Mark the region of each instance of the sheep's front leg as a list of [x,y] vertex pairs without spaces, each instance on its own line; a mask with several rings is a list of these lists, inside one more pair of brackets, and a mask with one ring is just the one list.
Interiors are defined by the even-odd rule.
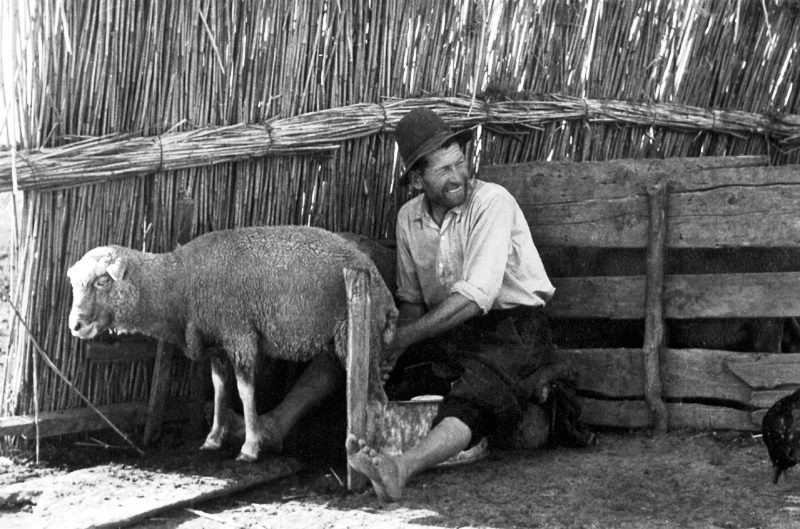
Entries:
[[229,350],[232,355],[236,377],[238,393],[242,402],[245,427],[245,441],[238,456],[237,461],[253,462],[258,459],[260,445],[265,437],[263,430],[259,424],[255,402],[254,375],[258,349],[257,337],[254,333],[238,341]]
[[[212,383],[214,390],[214,416],[212,422],[212,428],[200,450],[215,450],[220,448],[228,431],[225,411],[225,405],[227,394],[225,389],[226,383],[226,374],[224,361],[220,359],[221,352],[215,348],[211,353],[211,367]],[[192,361],[200,361],[204,353],[204,346],[201,334],[194,323],[189,322],[185,329],[186,354]]]
[[229,432],[228,422],[227,405],[227,380],[226,359],[219,357],[223,352],[215,351],[211,358],[211,371],[212,383],[214,391],[214,405],[213,412],[212,427],[203,444],[200,448],[202,450],[216,450],[221,448]]

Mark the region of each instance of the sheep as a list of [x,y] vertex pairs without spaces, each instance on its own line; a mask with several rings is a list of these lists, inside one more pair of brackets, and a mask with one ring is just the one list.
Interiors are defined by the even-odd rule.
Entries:
[[[198,360],[206,345],[217,343],[233,366],[238,392],[244,406],[245,440],[237,460],[254,461],[268,436],[257,420],[254,399],[253,374],[258,354],[303,362],[332,352],[346,365],[347,299],[343,277],[343,268],[365,269],[370,277],[372,347],[369,390],[372,399],[385,405],[379,365],[381,346],[392,341],[398,314],[391,294],[370,258],[336,234],[316,227],[276,226],[232,229],[206,233],[169,253],[153,254],[113,245],[91,249],[67,271],[75,296],[69,316],[69,328],[74,336],[87,340],[112,327],[121,332],[138,332],[179,346],[191,360]],[[224,369],[220,363],[211,361],[214,391],[214,418],[212,428],[200,449],[218,449],[228,433],[226,422]]]

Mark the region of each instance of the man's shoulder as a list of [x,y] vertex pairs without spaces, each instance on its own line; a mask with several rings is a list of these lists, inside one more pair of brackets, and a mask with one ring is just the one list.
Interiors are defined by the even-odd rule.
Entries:
[[516,199],[514,197],[506,188],[499,184],[494,183],[481,180],[476,180],[475,188],[473,197],[477,204],[488,203],[495,201],[504,202],[511,202],[516,203]]
[[398,212],[398,221],[405,220],[414,220],[420,216],[421,208],[421,203],[424,197],[421,193],[404,203],[400,208]]
[[418,194],[401,205],[398,214],[413,215],[418,213],[420,209],[420,204],[425,195],[422,194]]

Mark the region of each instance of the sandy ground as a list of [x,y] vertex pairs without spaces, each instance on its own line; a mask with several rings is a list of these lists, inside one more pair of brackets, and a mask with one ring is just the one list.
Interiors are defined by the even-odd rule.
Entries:
[[[439,528],[472,527],[507,529],[516,527],[547,528],[800,528],[800,475],[791,469],[777,486],[770,483],[770,466],[761,440],[748,434],[704,432],[678,432],[655,438],[645,433],[601,432],[601,445],[587,449],[547,449],[535,451],[491,451],[485,459],[468,465],[426,472],[413,479],[400,503],[381,504],[370,490],[349,494],[339,483],[345,474],[342,458],[316,459],[299,472],[235,495],[169,511],[131,526],[140,529],[194,529],[215,527],[394,528]],[[65,473],[75,464],[85,464],[91,450],[61,449],[57,466],[34,469],[19,462],[4,474],[0,468],[0,484],[34,472]],[[152,460],[123,459],[109,451],[101,465],[115,465],[115,476],[129,472],[131,476],[155,466]],[[203,456],[191,454],[194,444],[172,448],[155,458],[185,457],[190,462],[183,473],[172,465],[176,482],[197,471]],[[102,498],[111,484],[100,480],[77,485],[76,498],[94,495]],[[0,527],[26,509],[50,510],[32,503],[0,508]],[[57,512],[52,519],[40,518],[45,527],[58,527]],[[148,480],[136,482],[137,494],[144,495]],[[79,462],[71,462],[69,454],[81,454]],[[242,468],[242,474],[253,472]]]

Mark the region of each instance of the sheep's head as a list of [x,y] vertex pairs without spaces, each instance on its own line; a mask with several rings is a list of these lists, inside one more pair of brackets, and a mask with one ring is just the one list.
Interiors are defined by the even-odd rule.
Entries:
[[136,291],[125,279],[129,262],[129,258],[123,248],[115,246],[102,246],[89,251],[67,271],[73,290],[73,302],[69,317],[69,327],[73,336],[83,339],[90,339],[113,326],[120,313],[126,308],[137,301]]

